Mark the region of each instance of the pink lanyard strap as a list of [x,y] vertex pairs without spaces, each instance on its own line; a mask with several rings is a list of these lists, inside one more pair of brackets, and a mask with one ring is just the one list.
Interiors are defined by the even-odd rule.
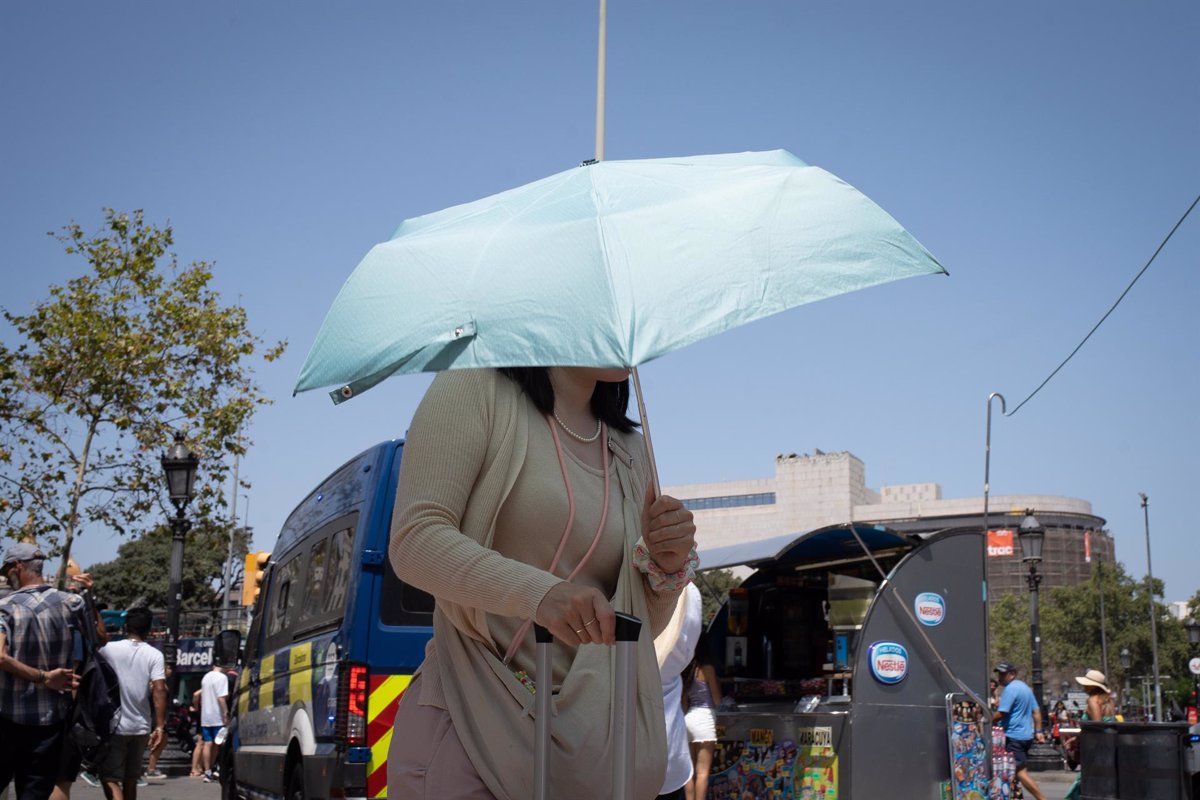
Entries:
[[[559,435],[550,416],[545,416],[553,439],[568,499],[568,518],[555,553],[548,569],[552,574],[557,569],[574,523],[576,507],[572,484],[569,475],[564,452]],[[606,524],[609,507],[610,478],[609,471],[609,451],[607,446],[602,446],[602,468],[604,479],[604,492],[601,517],[589,549],[565,580],[572,581],[585,566],[595,552]],[[516,633],[503,659],[503,663],[507,665],[515,654],[533,624],[533,620],[526,620]],[[607,426],[602,423],[600,439],[603,444],[607,444]]]

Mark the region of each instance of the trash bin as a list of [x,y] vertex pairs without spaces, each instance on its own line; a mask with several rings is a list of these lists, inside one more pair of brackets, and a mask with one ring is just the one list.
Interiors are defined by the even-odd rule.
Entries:
[[1082,776],[1081,787],[1081,800],[1200,800],[1193,797],[1190,778],[1187,771],[1188,727],[1185,723],[1118,723],[1084,721],[1081,726],[1080,755]]

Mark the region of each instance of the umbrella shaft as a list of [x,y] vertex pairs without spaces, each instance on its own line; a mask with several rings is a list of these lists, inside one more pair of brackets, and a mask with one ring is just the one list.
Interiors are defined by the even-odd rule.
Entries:
[[656,497],[661,497],[662,491],[652,441],[639,375],[637,367],[633,367],[631,372],[643,434],[645,441],[650,472]]

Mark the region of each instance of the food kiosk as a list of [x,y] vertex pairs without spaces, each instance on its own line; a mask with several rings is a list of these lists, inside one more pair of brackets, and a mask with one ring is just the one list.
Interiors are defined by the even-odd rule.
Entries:
[[832,526],[805,533],[705,550],[700,553],[702,571],[743,566],[755,570],[730,595],[709,626],[709,651],[719,669],[724,700],[717,714],[718,743],[707,796],[713,800],[883,800],[983,800],[989,796],[990,719],[985,698],[988,681],[982,547],[980,530],[957,529],[917,537],[881,527],[860,524]]

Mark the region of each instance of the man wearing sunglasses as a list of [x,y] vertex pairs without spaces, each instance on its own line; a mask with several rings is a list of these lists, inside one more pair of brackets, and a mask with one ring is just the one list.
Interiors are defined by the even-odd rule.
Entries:
[[7,548],[0,569],[12,592],[0,600],[0,743],[0,793],[15,780],[17,800],[45,800],[53,790],[60,763],[60,753],[72,691],[79,683],[72,666],[74,638],[87,624],[85,600],[78,595],[50,588],[42,578],[45,556],[34,544],[18,543]]

